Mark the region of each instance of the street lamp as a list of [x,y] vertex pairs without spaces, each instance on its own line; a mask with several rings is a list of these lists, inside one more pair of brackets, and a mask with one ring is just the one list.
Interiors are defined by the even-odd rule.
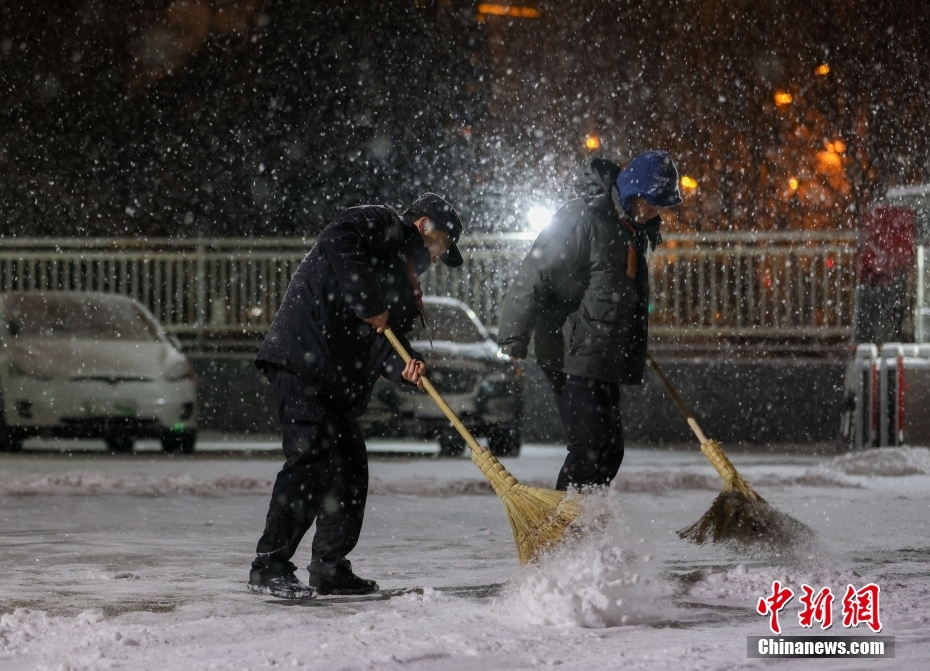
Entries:
[[527,220],[530,226],[530,230],[537,233],[543,230],[550,222],[553,215],[552,211],[545,207],[541,206],[535,206],[530,208],[527,214]]

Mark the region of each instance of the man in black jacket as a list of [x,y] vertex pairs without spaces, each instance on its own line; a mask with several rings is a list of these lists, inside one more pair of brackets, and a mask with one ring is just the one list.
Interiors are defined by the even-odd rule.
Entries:
[[660,210],[681,205],[677,171],[667,152],[649,151],[635,158],[625,170],[604,159],[590,159],[580,172],[576,185],[582,197],[565,204],[537,239],[523,263],[504,303],[499,330],[499,344],[513,358],[528,358],[540,364],[555,394],[560,417],[568,438],[568,454],[559,474],[556,489],[610,484],[622,462],[624,448],[620,410],[620,384],[642,384],[647,342],[649,291],[646,249],[659,243]]
[[[410,351],[405,336],[423,316],[417,276],[439,260],[453,268],[464,262],[455,244],[464,227],[452,206],[436,194],[424,194],[401,216],[388,206],[360,206],[343,211],[324,230],[296,272],[255,361],[270,380],[279,409],[286,462],[276,478],[263,534],[258,543],[249,581],[250,590],[288,599],[312,598],[318,594],[364,594],[378,590],[376,582],[355,576],[346,557],[356,545],[362,525],[368,488],[367,452],[358,421],[369,403],[374,383],[381,374],[398,383],[418,383],[426,369],[421,356],[411,350],[414,359],[405,365],[381,332],[389,325]],[[295,576],[296,566],[290,561],[302,538],[315,520],[317,527],[313,540],[309,585],[305,585]]]

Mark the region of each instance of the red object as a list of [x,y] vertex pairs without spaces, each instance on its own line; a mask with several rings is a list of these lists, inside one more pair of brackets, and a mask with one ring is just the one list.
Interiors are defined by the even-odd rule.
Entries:
[[878,585],[871,583],[856,591],[852,585],[848,585],[842,601],[843,607],[843,627],[855,627],[861,624],[867,624],[872,631],[878,633],[882,628],[879,618],[879,597],[880,589]]
[[866,212],[861,221],[857,253],[857,274],[859,282],[873,284],[886,283],[895,277],[910,272],[915,263],[915,245],[916,213],[913,209],[878,206]]
[[[869,416],[869,439],[871,440],[873,433],[878,431],[878,362],[872,361],[872,374],[869,380],[869,397],[872,401]],[[875,445],[870,446],[875,448]]]
[[832,625],[832,606],[834,597],[829,587],[822,588],[815,596],[812,587],[802,583],[803,594],[800,598],[800,602],[804,605],[804,609],[799,613],[799,620],[800,626],[810,628],[815,620],[821,623],[821,629],[829,629]]
[[773,633],[780,634],[781,630],[778,618],[778,614],[793,597],[793,591],[787,587],[783,588],[778,580],[773,582],[772,595],[766,598],[760,598],[757,607],[757,612],[761,615],[770,614],[770,628]]
[[898,385],[897,386],[897,444],[904,444],[904,414],[905,410],[904,399],[906,387],[904,359],[902,355],[897,358]]

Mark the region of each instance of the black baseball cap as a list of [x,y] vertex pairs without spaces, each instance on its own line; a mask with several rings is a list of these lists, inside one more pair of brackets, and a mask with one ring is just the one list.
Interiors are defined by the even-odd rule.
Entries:
[[450,234],[450,248],[439,258],[448,267],[458,267],[462,265],[464,260],[456,245],[464,229],[460,217],[450,203],[434,193],[426,193],[421,196],[403,213],[407,216],[427,216],[438,225]]

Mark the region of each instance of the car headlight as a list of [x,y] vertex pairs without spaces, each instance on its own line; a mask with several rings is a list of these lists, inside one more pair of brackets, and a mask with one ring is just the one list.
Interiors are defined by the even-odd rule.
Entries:
[[487,376],[482,380],[479,395],[484,398],[491,398],[518,395],[525,387],[525,381],[520,367],[514,367],[512,370],[493,373]]
[[11,362],[8,367],[8,371],[11,377],[20,378],[27,378],[44,381],[49,381],[55,378],[53,374],[33,369],[28,369],[15,362]]

